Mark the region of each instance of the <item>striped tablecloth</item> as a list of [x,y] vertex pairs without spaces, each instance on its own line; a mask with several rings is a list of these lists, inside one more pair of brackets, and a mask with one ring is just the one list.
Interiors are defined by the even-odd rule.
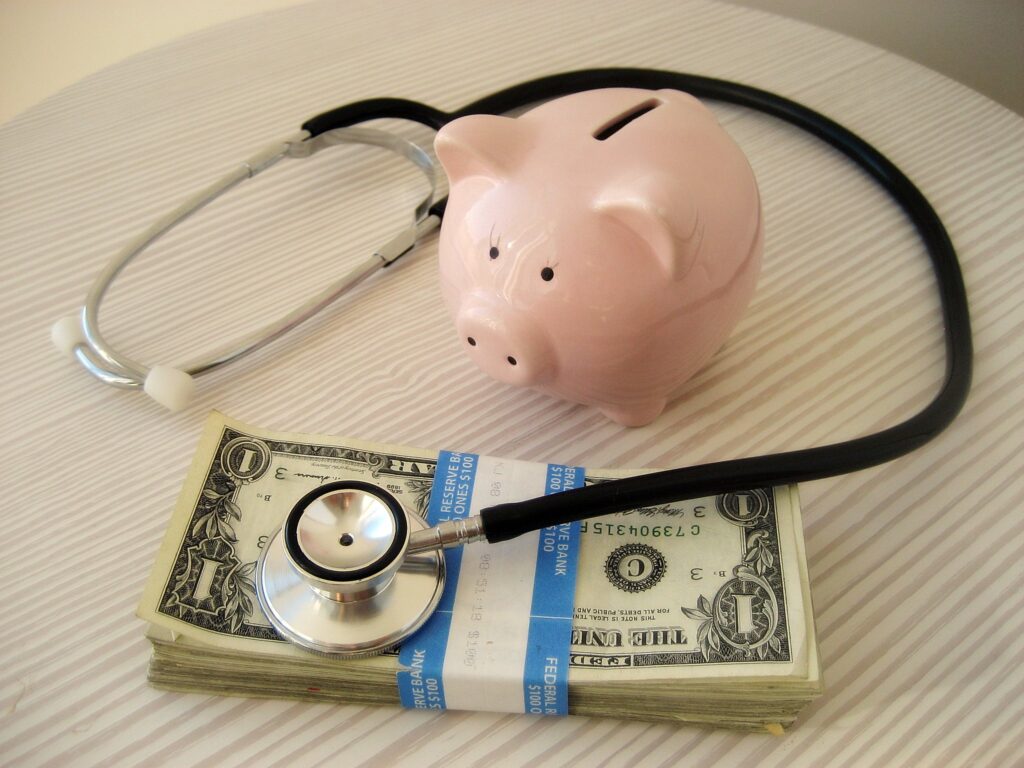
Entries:
[[[318,2],[227,24],[132,58],[80,82],[0,128],[0,314],[2,318],[3,536],[0,540],[0,762],[17,764],[436,765],[1007,765],[1024,760],[1024,617],[1021,390],[1024,277],[1024,120],[959,84],[879,49],[816,28],[723,4],[704,2],[453,2]],[[888,466],[802,487],[808,554],[828,693],[782,738],[582,718],[552,719],[457,712],[439,714],[163,693],[144,682],[149,649],[133,611],[204,419],[211,407],[264,426],[594,466],[671,466],[820,444],[872,431],[910,414],[934,394],[942,373],[941,337],[930,270],[910,226],[874,185],[824,145],[770,119],[715,104],[723,123],[748,153],[760,181],[767,222],[765,270],[754,303],[725,349],[653,426],[629,431],[588,410],[485,380],[459,350],[437,289],[434,238],[376,290],[365,289],[282,343],[202,381],[190,409],[172,416],[143,397],[102,387],[48,347],[49,325],[79,307],[91,279],[124,242],[189,193],[321,109],[373,95],[406,96],[451,108],[497,88],[541,74],[598,65],[660,67],[735,79],[793,97],[844,123],[882,149],[918,183],[945,220],[963,259],[976,333],[977,375],[965,413],[938,441]],[[114,286],[104,316],[109,338],[141,360],[175,364],[281,311],[384,241],[418,193],[412,172],[385,156],[340,149],[268,173],[161,242]],[[404,135],[427,143],[427,131],[403,126]]]

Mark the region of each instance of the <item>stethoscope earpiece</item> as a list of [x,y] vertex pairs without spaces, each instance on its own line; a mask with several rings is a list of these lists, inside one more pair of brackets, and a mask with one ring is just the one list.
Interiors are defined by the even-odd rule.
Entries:
[[143,390],[150,398],[171,411],[181,411],[190,403],[195,391],[195,379],[188,373],[179,369],[163,365],[155,365],[148,372],[143,383]]
[[278,633],[308,650],[326,654],[353,657],[372,655],[390,649],[417,630],[431,615],[441,596],[446,578],[443,554],[438,550],[409,553],[410,535],[429,526],[419,518],[408,513],[392,495],[369,483],[344,480],[319,487],[296,502],[281,529],[271,539],[261,555],[257,570],[257,594],[264,612]]
[[[440,215],[431,213],[431,206],[435,205],[436,173],[432,157],[418,145],[385,131],[363,127],[343,127],[312,136],[305,130],[274,143],[254,155],[210,186],[193,195],[126,245],[96,278],[80,313],[59,319],[51,328],[51,340],[62,353],[78,362],[90,374],[106,384],[123,389],[142,389],[156,402],[172,411],[181,410],[189,404],[195,389],[194,378],[251,353],[273,341],[315,314],[376,272],[388,266],[411,250],[417,240],[440,226]],[[122,270],[154,241],[199,210],[244,181],[268,169],[285,158],[300,159],[307,158],[329,147],[344,144],[360,144],[377,146],[405,158],[421,171],[430,189],[414,209],[412,222],[360,263],[288,313],[198,359],[188,362],[179,368],[162,365],[148,366],[117,351],[105,339],[99,328],[100,307],[105,294]]]
[[[156,402],[171,411],[179,411],[188,406],[195,392],[195,379],[188,372],[166,365],[154,365],[146,372],[141,384],[143,391]],[[80,314],[61,318],[51,328],[51,342],[63,354],[72,359],[77,359],[88,367],[91,361],[89,344]]]

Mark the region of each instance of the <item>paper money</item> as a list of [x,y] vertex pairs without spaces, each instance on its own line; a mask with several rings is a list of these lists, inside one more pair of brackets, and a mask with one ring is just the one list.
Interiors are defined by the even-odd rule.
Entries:
[[[759,489],[635,510],[582,522],[570,659],[570,710],[579,713],[690,721],[749,728],[789,723],[802,706],[821,689],[796,487]],[[150,623],[155,652],[149,678],[163,687],[237,694],[300,697],[383,704],[397,702],[395,654],[343,661],[311,655],[280,639],[263,615],[255,595],[254,572],[259,553],[298,499],[318,485],[336,480],[358,479],[376,483],[396,496],[409,512],[425,515],[438,452],[321,436],[279,433],[248,427],[214,412],[209,419],[139,608],[139,616]],[[587,483],[597,483],[643,471],[587,470]]]

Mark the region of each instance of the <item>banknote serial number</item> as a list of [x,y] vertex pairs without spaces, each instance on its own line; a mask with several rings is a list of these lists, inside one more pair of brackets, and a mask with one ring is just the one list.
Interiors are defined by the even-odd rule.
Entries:
[[649,537],[653,538],[699,536],[701,532],[700,525],[695,523],[679,525],[653,525],[618,523],[612,523],[601,521],[582,521],[580,528],[580,533],[591,533],[597,535]]

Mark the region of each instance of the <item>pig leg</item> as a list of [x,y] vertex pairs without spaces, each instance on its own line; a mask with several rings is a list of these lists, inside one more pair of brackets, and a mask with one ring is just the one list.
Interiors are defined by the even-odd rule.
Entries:
[[654,421],[663,411],[667,402],[666,398],[661,398],[628,405],[607,405],[598,407],[606,417],[624,426],[633,427],[644,426]]

